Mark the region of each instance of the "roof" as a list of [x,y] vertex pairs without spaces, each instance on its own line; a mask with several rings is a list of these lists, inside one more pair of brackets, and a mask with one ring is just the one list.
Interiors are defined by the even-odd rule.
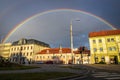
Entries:
[[31,44],[35,44],[47,47],[50,47],[49,44],[48,44],[44,42],[33,39],[25,39],[23,38],[19,40],[12,43],[12,45],[22,45]]
[[92,37],[103,36],[115,35],[119,35],[120,34],[120,30],[105,30],[103,31],[95,32],[91,32],[89,33],[89,37]]
[[[45,49],[37,53],[40,54],[59,54],[59,53],[61,54],[62,53],[71,53],[71,49],[69,48],[60,48],[62,49],[58,48],[52,48],[48,49]],[[86,50],[82,53],[85,54],[90,54],[90,50]],[[76,54],[80,54],[81,53],[77,50],[78,51],[72,51]],[[61,49],[61,53],[60,52],[60,51]]]
[[58,48],[51,48],[49,49],[45,49],[39,52],[38,54],[43,54],[50,53],[48,54],[52,53],[52,54],[56,53],[60,53],[60,49],[62,53],[71,53],[71,49],[69,48],[60,48],[62,49]]
[[90,50],[86,50],[81,53],[80,53],[79,49],[78,51],[74,51],[75,54],[90,54]]

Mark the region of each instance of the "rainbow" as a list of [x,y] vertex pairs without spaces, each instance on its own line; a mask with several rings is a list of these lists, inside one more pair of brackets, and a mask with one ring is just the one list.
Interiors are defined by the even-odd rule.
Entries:
[[88,15],[97,19],[104,23],[110,27],[115,30],[116,28],[108,22],[102,18],[95,15],[91,13],[85,11],[72,9],[53,9],[55,10],[50,10],[39,13],[33,15],[29,17],[20,23],[15,26],[5,37],[3,40],[3,43],[7,41],[15,31],[21,27],[23,25],[31,20],[32,20],[37,17],[40,16],[51,13],[58,11],[68,11],[79,12],[83,14]]

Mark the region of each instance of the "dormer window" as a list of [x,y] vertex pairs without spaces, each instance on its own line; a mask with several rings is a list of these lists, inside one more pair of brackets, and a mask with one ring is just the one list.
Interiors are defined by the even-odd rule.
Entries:
[[49,50],[47,50],[46,53],[49,53]]
[[19,40],[18,44],[23,45],[21,44],[26,44],[27,43],[26,39],[23,39]]

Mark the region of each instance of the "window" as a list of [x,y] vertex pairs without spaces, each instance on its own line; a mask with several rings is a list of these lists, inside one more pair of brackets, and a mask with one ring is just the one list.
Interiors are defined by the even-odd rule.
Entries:
[[13,48],[11,48],[11,51],[13,51]]
[[97,50],[96,48],[93,49],[95,53]]
[[65,58],[65,56],[62,57]]
[[15,53],[13,53],[13,56],[15,56]]
[[114,38],[111,38],[111,42],[114,42],[115,41]]
[[115,51],[116,51],[116,47],[112,47],[112,50]]
[[23,47],[20,47],[20,50],[23,50]]
[[42,59],[42,56],[40,56],[40,59]]
[[31,48],[32,49],[33,49],[32,45]]
[[45,58],[43,55],[43,60]]
[[24,53],[24,56],[26,56],[26,53]]
[[30,53],[27,53],[27,57],[29,54]]
[[103,40],[99,39],[99,43],[102,43],[102,41]]
[[110,47],[107,48],[109,49],[107,50],[112,51],[112,48]]
[[32,52],[30,52],[30,56],[32,56]]
[[29,50],[29,46],[28,45],[27,50]]
[[101,46],[100,48],[100,52],[103,52],[103,48]]
[[105,62],[105,57],[103,55],[101,58],[102,63],[103,62]]
[[108,37],[107,42],[110,42],[110,39]]
[[17,50],[19,50],[19,47],[17,47]]
[[94,41],[93,39],[93,43],[96,43],[95,39]]
[[17,48],[14,48],[14,52],[16,49]]
[[108,37],[107,42],[115,42],[115,39],[113,38],[109,38]]
[[116,47],[112,46],[114,47],[109,47],[108,50],[111,51],[116,51]]

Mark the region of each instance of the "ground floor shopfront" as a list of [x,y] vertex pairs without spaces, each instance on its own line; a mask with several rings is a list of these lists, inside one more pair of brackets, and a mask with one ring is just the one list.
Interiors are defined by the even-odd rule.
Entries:
[[115,53],[111,53],[113,54],[91,54],[91,60],[90,58],[91,62],[89,63],[94,64],[100,63],[113,64],[120,64],[120,55]]

